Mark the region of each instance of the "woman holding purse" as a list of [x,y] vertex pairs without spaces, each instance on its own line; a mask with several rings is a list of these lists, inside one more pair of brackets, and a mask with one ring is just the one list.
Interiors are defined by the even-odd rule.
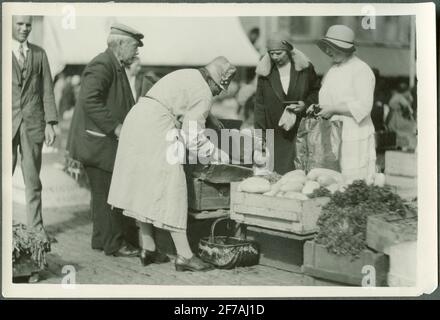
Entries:
[[[355,55],[354,32],[345,25],[334,25],[329,28],[325,37],[318,42],[319,48],[332,59],[332,66],[324,76],[319,94],[319,105],[321,109],[318,115],[325,119],[341,120],[343,124],[340,164],[342,174],[347,183],[357,179],[363,179],[369,182],[373,181],[376,170],[375,132],[372,120],[370,116],[373,104],[375,83],[375,75],[369,66]],[[312,111],[310,107],[308,111]]]
[[266,150],[272,150],[268,145],[271,141],[264,141],[266,130],[273,129],[273,153],[262,157],[262,150],[256,150],[254,158],[257,163],[266,162],[266,167],[272,167],[276,173],[282,174],[295,169],[294,161],[296,156],[296,136],[300,121],[308,106],[317,101],[319,86],[319,81],[313,66],[307,57],[290,43],[288,35],[278,33],[271,36],[267,43],[267,52],[258,65],[256,71],[258,77],[254,115],[254,125],[256,133],[261,132],[263,136],[257,136],[266,146]]

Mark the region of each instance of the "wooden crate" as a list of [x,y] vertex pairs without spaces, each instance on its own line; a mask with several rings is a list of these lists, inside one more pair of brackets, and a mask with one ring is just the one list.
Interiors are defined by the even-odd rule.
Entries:
[[13,263],[13,278],[29,277],[34,273],[41,271],[41,270],[35,262],[31,259],[30,255],[25,255],[27,256],[22,256],[17,260]]
[[212,183],[200,180],[196,178],[187,178],[188,185],[188,204],[189,208],[200,211],[205,210],[224,209],[228,209],[230,204],[230,185],[222,183],[223,184]]
[[375,253],[370,250],[363,250],[360,259],[352,260],[351,256],[339,256],[329,252],[323,245],[317,244],[313,241],[306,241],[304,248],[304,262],[302,269],[305,274],[313,277],[332,281],[351,285],[362,286],[362,281],[365,276],[363,268],[367,266],[367,268],[374,267],[376,278],[376,286],[385,286],[387,283],[387,274],[389,270],[389,259],[385,254],[379,253]]
[[388,250],[390,259],[390,270],[388,276],[388,285],[394,287],[409,287],[416,286],[417,278],[417,241],[410,241],[397,244],[390,246]]
[[385,154],[385,174],[394,176],[417,177],[417,154],[399,151],[387,151]]
[[409,177],[389,175],[385,175],[385,184],[391,187],[393,191],[405,199],[412,199],[418,196],[417,180],[418,182],[417,177]]
[[314,237],[314,234],[307,236],[298,236],[294,234],[253,226],[249,226],[246,231],[246,239],[256,241],[260,247],[260,259],[259,264],[287,271],[296,272],[301,272],[301,267],[303,263],[303,250],[305,241]]
[[231,219],[247,225],[253,225],[280,231],[289,232],[302,235],[312,233],[317,231],[317,221],[321,213],[321,207],[330,200],[326,197],[304,200],[298,200],[276,197],[267,196],[260,194],[255,194],[237,191],[238,183],[231,183]]
[[386,253],[388,254],[387,250],[390,246],[409,241],[413,241],[417,239],[417,216],[408,218],[402,218],[400,219],[396,218],[392,219],[391,215],[385,214],[368,217],[366,236],[367,246],[377,251]]

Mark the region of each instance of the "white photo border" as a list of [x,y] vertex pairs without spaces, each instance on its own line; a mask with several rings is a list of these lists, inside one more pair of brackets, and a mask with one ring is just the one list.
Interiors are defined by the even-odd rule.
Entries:
[[[2,253],[2,295],[7,298],[175,298],[263,297],[333,297],[418,296],[424,293],[432,293],[437,287],[438,279],[437,214],[437,111],[435,7],[433,3],[400,4],[372,3],[357,4],[337,3],[290,4],[261,3],[243,4],[232,3],[226,4],[209,3],[199,4],[147,3],[3,3],[3,45],[2,60],[3,76],[2,159],[3,163],[2,178],[3,201],[2,206]],[[85,285],[77,284],[74,289],[65,289],[61,285],[47,284],[12,284],[12,253],[12,164],[11,77],[12,73],[11,52],[11,36],[12,15],[24,14],[45,16],[49,15],[60,16],[65,5],[74,6],[77,16],[137,16],[144,11],[146,16],[287,16],[324,16],[363,15],[362,10],[366,5],[375,7],[377,15],[416,15],[418,102],[418,136],[418,210],[419,208],[417,286],[409,288],[386,287],[374,288],[350,287],[271,286],[158,286],[136,285]]]

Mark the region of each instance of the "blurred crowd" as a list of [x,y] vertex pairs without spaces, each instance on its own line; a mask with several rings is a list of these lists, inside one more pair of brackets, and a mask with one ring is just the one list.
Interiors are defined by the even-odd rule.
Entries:
[[[374,95],[374,103],[371,114],[372,119],[377,135],[387,141],[378,141],[378,147],[384,145],[385,148],[392,145],[402,149],[414,149],[416,146],[417,122],[417,88],[415,84],[411,89],[405,80],[386,78],[380,75],[380,70],[373,68],[376,79],[376,83]],[[255,95],[257,88],[257,79],[254,68],[247,68],[244,72],[244,81],[231,83],[228,91],[217,97],[212,108],[212,113],[220,119],[233,119],[242,121],[241,128],[253,128],[254,119],[254,113]],[[254,28],[249,31],[248,36],[251,42],[258,52],[261,52],[261,47],[258,40],[260,35],[258,28]]]
[[[391,135],[391,141],[384,142],[385,146],[389,143],[401,148],[414,149],[416,144],[417,122],[417,95],[416,86],[410,88],[406,81],[398,81],[381,76],[380,70],[373,68],[376,79],[376,84],[374,96],[374,103],[371,114],[376,132],[385,139]],[[219,119],[235,120],[238,129],[253,128],[254,122],[254,113],[255,95],[257,87],[257,78],[255,74],[255,68],[245,68],[239,81],[232,81],[228,90],[215,98],[211,113]],[[61,119],[67,120],[71,119],[78,95],[81,79],[79,74],[68,75],[61,73],[57,76],[54,89],[57,108]],[[153,71],[144,71],[138,58],[126,71],[131,86],[136,99],[145,94],[148,90],[159,78]],[[260,33],[258,28],[252,28],[248,34],[249,39],[258,52],[262,52],[259,39]]]

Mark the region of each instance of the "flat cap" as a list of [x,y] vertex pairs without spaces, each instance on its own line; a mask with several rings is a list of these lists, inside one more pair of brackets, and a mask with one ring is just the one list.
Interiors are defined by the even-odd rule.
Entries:
[[139,47],[143,47],[143,42],[140,40],[144,38],[144,35],[138,31],[130,27],[123,24],[118,23],[114,23],[113,25],[112,23],[110,34],[122,35],[131,37],[139,42]]

